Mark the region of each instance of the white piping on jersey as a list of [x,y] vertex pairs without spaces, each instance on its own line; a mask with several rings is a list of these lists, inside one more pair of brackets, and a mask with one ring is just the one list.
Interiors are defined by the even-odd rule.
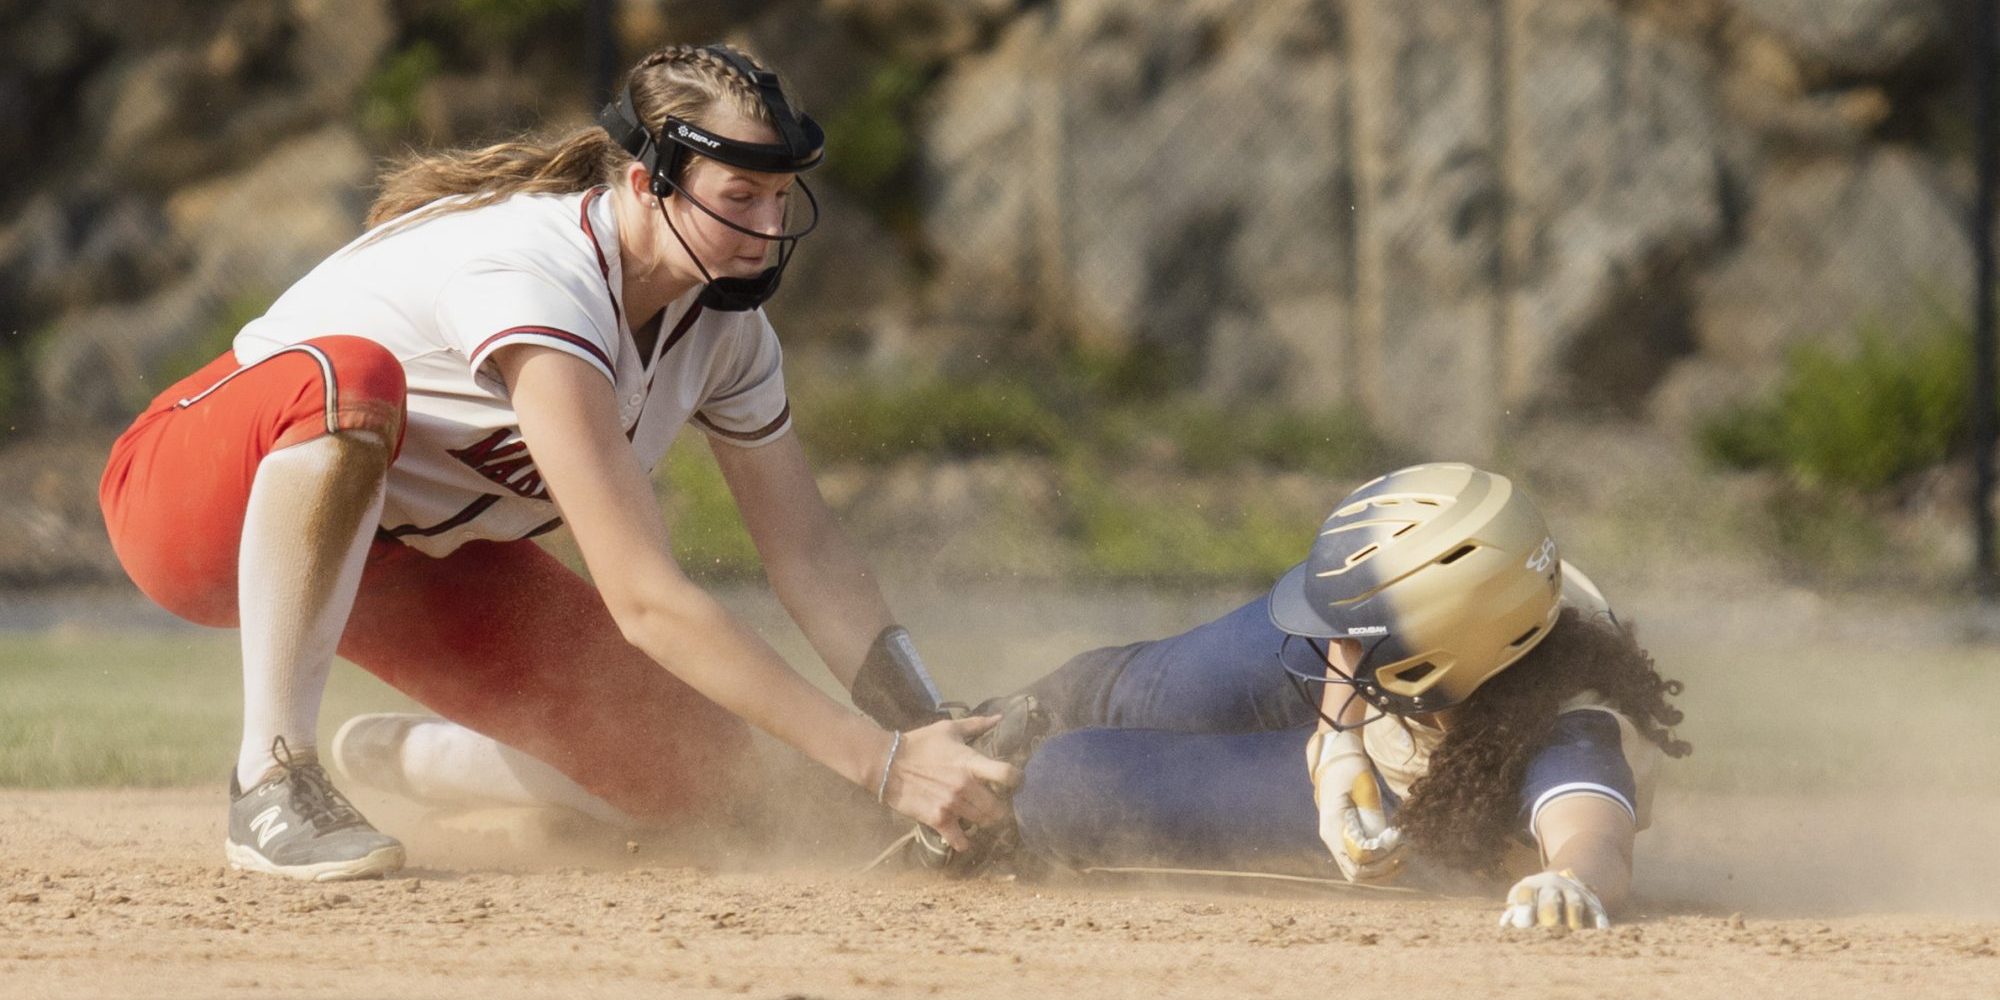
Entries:
[[198,394],[179,400],[175,407],[184,409],[192,406],[250,369],[281,354],[297,352],[306,354],[314,359],[321,369],[325,396],[325,420],[328,434],[338,433],[337,392],[334,367],[326,354],[317,347],[307,344],[299,344],[281,348],[262,359],[240,367]]
[[1531,831],[1543,808],[1555,799],[1575,793],[1596,794],[1611,798],[1626,809],[1631,815],[1635,824],[1638,820],[1636,810],[1631,801],[1621,792],[1604,784],[1592,782],[1572,782],[1555,786],[1542,793],[1531,807],[1529,824]]

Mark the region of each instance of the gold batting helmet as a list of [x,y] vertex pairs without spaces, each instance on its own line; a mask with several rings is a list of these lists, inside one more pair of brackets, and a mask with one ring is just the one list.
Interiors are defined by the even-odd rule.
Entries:
[[1344,684],[1377,709],[1399,715],[1430,713],[1456,704],[1538,644],[1557,620],[1562,589],[1562,564],[1540,512],[1508,478],[1459,463],[1432,463],[1402,469],[1369,482],[1346,497],[1323,524],[1307,560],[1282,576],[1270,595],[1270,618],[1282,631],[1298,637],[1360,640],[1365,652],[1352,678],[1310,677],[1288,665],[1302,679]]

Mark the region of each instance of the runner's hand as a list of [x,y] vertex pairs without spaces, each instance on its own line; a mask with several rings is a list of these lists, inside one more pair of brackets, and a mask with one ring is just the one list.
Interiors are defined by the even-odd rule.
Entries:
[[1507,897],[1507,905],[1500,918],[1500,926],[1519,928],[1564,926],[1572,930],[1609,928],[1610,922],[1606,909],[1593,891],[1576,877],[1572,871],[1565,869],[1557,872],[1544,872],[1522,879],[1513,886]]
[[1307,758],[1319,814],[1319,834],[1342,873],[1350,882],[1386,882],[1394,879],[1403,866],[1401,833],[1387,824],[1373,766],[1366,753],[1358,731],[1316,733],[1307,745]]

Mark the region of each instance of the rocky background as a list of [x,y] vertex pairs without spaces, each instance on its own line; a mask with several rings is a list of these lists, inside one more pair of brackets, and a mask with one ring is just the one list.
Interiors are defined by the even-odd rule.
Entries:
[[[856,371],[976,377],[983,364],[1083,357],[1130,372],[1148,393],[1188,393],[1225,407],[1279,399],[1302,408],[1352,406],[1405,455],[1495,460],[1561,444],[1570,478],[1620,474],[1641,494],[1649,476],[1680,476],[1689,435],[1706,414],[1771,387],[1798,344],[1843,345],[1869,324],[1893,338],[1970,299],[1970,127],[1959,0],[623,0],[613,5],[622,64],[658,42],[729,37],[784,68],[832,134],[825,225],[806,245],[774,310],[796,358],[832,357]],[[407,148],[481,141],[533,126],[584,124],[597,99],[585,78],[581,0],[8,0],[0,5],[0,468],[29,498],[0,517],[0,579],[19,585],[116,577],[94,518],[94,455],[151,394],[222,347],[236,326],[357,229],[378,160]]]

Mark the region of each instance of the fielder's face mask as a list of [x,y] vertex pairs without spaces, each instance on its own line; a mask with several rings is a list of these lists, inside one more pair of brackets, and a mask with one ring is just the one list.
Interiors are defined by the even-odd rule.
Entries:
[[652,192],[660,198],[675,194],[730,230],[778,244],[778,262],[752,278],[713,277],[680,233],[661,202],[662,216],[707,283],[700,300],[705,309],[741,311],[757,308],[774,295],[797,242],[815,228],[820,218],[816,199],[801,177],[795,183],[808,202],[808,214],[802,225],[793,226],[789,205],[782,230],[774,234],[746,228],[693,197],[679,181],[691,156],[698,155],[754,172],[800,174],[820,164],[824,153],[824,131],[810,116],[792,111],[775,74],[755,68],[746,58],[725,46],[709,46],[709,50],[754,86],[780,137],[777,143],[750,143],[719,135],[677,117],[668,117],[657,136],[642,123],[633,104],[629,86],[598,115],[598,124],[650,171]]

